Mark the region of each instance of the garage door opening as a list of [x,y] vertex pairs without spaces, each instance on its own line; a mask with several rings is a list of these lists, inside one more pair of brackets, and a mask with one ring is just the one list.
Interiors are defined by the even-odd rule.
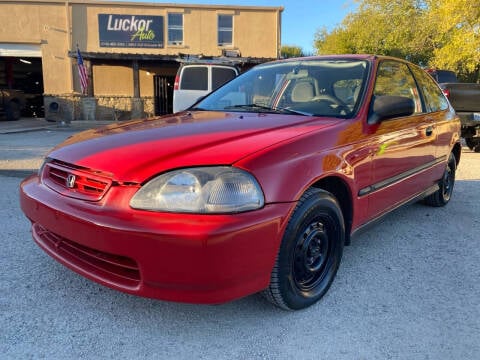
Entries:
[[22,116],[29,117],[44,117],[43,93],[44,89],[43,86],[42,59],[37,57],[21,57],[0,57],[0,89],[6,89],[21,90],[25,98],[25,105],[22,111]]

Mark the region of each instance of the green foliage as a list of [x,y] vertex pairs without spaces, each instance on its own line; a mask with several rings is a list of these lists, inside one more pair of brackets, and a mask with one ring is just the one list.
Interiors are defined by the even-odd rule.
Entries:
[[299,57],[304,56],[303,52],[301,47],[285,45],[281,47],[281,57],[284,58]]
[[471,81],[477,81],[480,68],[480,0],[356,0],[358,6],[356,11],[346,16],[341,25],[329,32],[324,27],[316,31],[314,42],[319,54],[348,53],[363,53],[395,56],[409,60],[423,66],[434,67],[456,71],[460,76]]
[[440,68],[449,69],[455,71],[462,77],[471,81],[479,80],[480,62],[480,0],[438,0],[433,2],[430,15],[430,20],[440,30],[436,38],[438,46],[434,50],[434,56],[431,60],[431,65]]

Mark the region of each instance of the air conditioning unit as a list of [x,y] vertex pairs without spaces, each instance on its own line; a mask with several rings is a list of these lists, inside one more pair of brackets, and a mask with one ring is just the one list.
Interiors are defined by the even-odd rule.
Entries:
[[241,55],[240,50],[236,49],[223,49],[222,51],[222,55],[226,57],[241,57]]

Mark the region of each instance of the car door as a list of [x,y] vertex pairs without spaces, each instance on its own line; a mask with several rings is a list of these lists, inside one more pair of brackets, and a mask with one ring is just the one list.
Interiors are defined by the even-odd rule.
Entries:
[[370,194],[368,203],[370,216],[375,217],[380,215],[384,212],[395,207],[425,190],[434,181],[432,171],[435,161],[436,131],[432,117],[426,112],[415,80],[407,64],[393,60],[384,60],[379,63],[376,75],[373,97],[385,95],[398,96],[409,98],[415,103],[415,112],[411,115],[381,121],[372,138],[373,149],[372,160],[372,186],[367,190]]

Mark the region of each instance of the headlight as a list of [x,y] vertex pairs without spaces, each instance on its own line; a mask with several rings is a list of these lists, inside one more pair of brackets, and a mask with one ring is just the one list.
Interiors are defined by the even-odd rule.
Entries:
[[252,175],[240,169],[232,167],[199,167],[172,171],[161,175],[146,183],[134,196],[129,203],[132,208],[148,210],[174,212],[207,213],[228,213],[248,211],[264,207],[264,196],[258,183]]

